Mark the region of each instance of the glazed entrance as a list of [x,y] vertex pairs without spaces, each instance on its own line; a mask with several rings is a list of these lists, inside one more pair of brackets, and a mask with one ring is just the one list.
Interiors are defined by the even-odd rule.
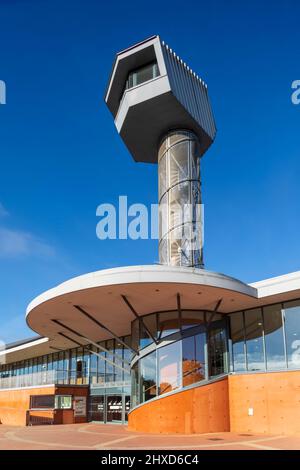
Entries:
[[92,421],[104,423],[111,423],[122,424],[127,423],[128,419],[128,413],[130,409],[130,396],[125,394],[110,394],[112,395],[107,395],[91,396],[89,400],[89,410],[88,415],[89,421]]

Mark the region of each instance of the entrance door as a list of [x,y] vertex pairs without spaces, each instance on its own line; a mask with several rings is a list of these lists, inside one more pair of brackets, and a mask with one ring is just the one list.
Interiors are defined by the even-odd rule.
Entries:
[[106,422],[108,423],[112,423],[116,422],[118,423],[122,423],[122,412],[123,408],[122,399],[122,395],[108,395],[106,398]]
[[125,399],[125,422],[128,422],[128,414],[130,410],[130,396],[127,396],[126,394]]
[[104,422],[105,420],[105,401],[104,396],[92,396],[90,397],[89,410],[89,421],[95,421]]

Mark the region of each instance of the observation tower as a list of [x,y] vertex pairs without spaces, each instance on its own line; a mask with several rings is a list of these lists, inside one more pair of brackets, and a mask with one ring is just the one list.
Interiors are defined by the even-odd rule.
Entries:
[[147,163],[158,163],[159,195],[159,256],[160,264],[203,268],[203,249],[200,168],[200,160],[212,143],[217,133],[208,95],[207,86],[202,79],[157,36],[154,36],[118,53],[114,63],[105,98],[106,103],[113,116],[117,130],[135,161]]

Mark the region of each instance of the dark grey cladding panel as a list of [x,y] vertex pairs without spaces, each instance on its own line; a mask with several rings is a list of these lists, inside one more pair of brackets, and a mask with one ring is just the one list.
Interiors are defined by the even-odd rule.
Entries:
[[161,43],[165,63],[172,92],[190,114],[199,124],[210,138],[214,140],[216,133],[216,128],[212,111],[210,104],[206,85],[186,66],[170,48],[163,43]]
[[200,137],[200,150],[201,156],[208,148],[212,142],[211,138],[188,112],[170,91],[152,99],[144,101],[134,106],[130,107],[120,131],[121,136],[132,156],[137,162],[153,163],[157,163],[157,155],[159,143],[165,134],[172,129],[186,129],[194,131]]

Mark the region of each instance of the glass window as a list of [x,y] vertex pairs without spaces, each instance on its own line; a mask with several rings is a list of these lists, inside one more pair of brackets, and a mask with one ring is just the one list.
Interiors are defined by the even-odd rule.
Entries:
[[31,374],[32,374],[33,364],[33,362],[31,358],[29,361],[28,373]]
[[63,365],[64,369],[63,369],[66,373],[69,369],[70,350],[69,352],[69,350],[68,350],[64,352],[64,367]]
[[159,394],[161,395],[176,389],[181,386],[181,343],[182,342],[178,341],[169,345],[158,349],[158,361],[159,383]]
[[226,331],[224,327],[216,327],[209,330],[208,335],[208,347],[209,369],[209,373],[210,377],[216,376],[227,372],[227,352]]
[[[125,348],[124,346],[123,357],[124,355],[124,361],[125,361],[130,364],[133,355],[131,350],[129,348]],[[130,383],[131,378],[130,377],[130,371],[126,372],[124,370],[124,381]],[[129,336],[125,336],[124,339],[125,344],[131,346],[131,337]],[[127,367],[128,369],[128,365],[125,364],[125,368]]]
[[288,368],[295,369],[300,368],[300,301],[284,303],[285,328],[286,338],[286,343],[288,364]]
[[140,361],[140,395],[141,393],[140,401],[143,402],[155,397],[157,393],[156,392],[156,350],[154,352],[144,357]]
[[[70,382],[71,384],[75,384],[76,380],[76,349],[72,349],[71,352],[71,358],[70,365],[71,363],[70,378]],[[53,367],[54,369],[54,365],[53,363]]]
[[33,361],[33,373],[36,374],[37,372],[37,358],[34,358]]
[[166,192],[167,186],[169,183],[166,179],[167,169],[166,164],[167,166],[167,157],[165,153],[159,160],[158,166],[159,186],[159,201],[164,194]]
[[131,369],[131,402],[133,407],[137,406],[139,403],[139,388],[138,369],[138,362],[134,364],[134,365]]
[[246,339],[247,357],[247,361],[248,371],[265,370],[264,346],[263,343],[263,328],[262,313],[260,308],[256,309],[245,311],[245,325]]
[[58,353],[58,357],[57,370],[62,371],[63,371],[64,365],[64,352],[62,351]]
[[84,384],[88,384],[89,382],[89,365],[90,353],[88,348],[86,347],[84,347],[83,352],[83,382]]
[[205,316],[204,312],[200,311],[182,311],[181,314],[181,328],[184,330],[191,328],[196,327],[205,323]]
[[53,367],[52,354],[49,354],[48,357],[48,363],[47,367],[48,371],[52,371],[53,369]]
[[54,409],[55,401],[55,396],[53,395],[36,395],[30,397],[30,408],[33,409]]
[[270,370],[282,369],[286,368],[286,363],[284,347],[284,341],[282,319],[282,313],[281,304],[263,307],[264,332],[265,336],[266,357],[267,369]]
[[42,366],[43,364],[42,357],[38,357],[38,366],[37,371],[40,372],[42,371]]
[[[98,358],[95,354],[91,353],[90,360],[90,383],[92,384],[96,384],[97,382],[97,362]],[[91,348],[94,352],[98,352],[98,351],[93,345]]]
[[[113,382],[115,379],[115,367],[109,363],[107,361],[106,364],[106,370],[105,381],[108,382]],[[106,341],[106,349],[111,352],[114,353],[114,344],[115,340],[113,339]],[[113,357],[110,353],[107,357],[110,361],[113,361]]]
[[69,383],[69,368],[70,356],[70,352],[69,350],[64,352],[64,368],[63,375],[64,383],[67,384]]
[[158,338],[160,339],[169,335],[175,333],[179,331],[179,315],[177,309],[176,311],[170,312],[164,312],[159,314],[159,334]]
[[177,130],[169,134],[169,146],[172,146],[181,141],[183,141],[191,138],[191,133],[187,131],[185,131]]
[[[104,358],[106,357],[106,353],[102,351],[98,351],[99,356],[98,357],[98,376],[97,380],[99,384],[105,383],[105,365],[106,363]],[[101,346],[105,347],[105,343],[100,343]]]
[[143,348],[152,343],[154,342],[147,332],[147,328],[155,339],[157,336],[157,315],[155,314],[151,314],[153,315],[148,315],[143,317],[140,326],[140,348]]
[[244,325],[243,314],[244,313],[241,312],[230,315],[230,328],[231,348],[233,369],[235,372],[242,371],[246,371],[245,341],[244,332]]
[[202,333],[195,336],[188,337],[182,340],[182,382],[183,387],[187,386],[205,379],[205,348],[206,334]]
[[153,62],[151,63],[143,66],[129,73],[128,78],[126,84],[126,89],[132,88],[133,87],[150,80],[158,76],[159,72],[157,62]]
[[[169,229],[168,218],[169,209],[168,202],[168,193],[165,193],[162,198],[159,205],[159,215],[158,213],[159,219],[159,238],[161,241],[160,243],[164,242],[161,240],[167,233]],[[165,246],[164,249],[167,250],[167,246]],[[165,243],[166,245],[166,241],[165,239]]]
[[77,350],[76,369],[76,382],[79,386],[80,385],[83,383],[84,370],[83,355],[83,348],[78,348]]
[[169,228],[173,228],[180,225],[184,223],[191,222],[192,216],[190,204],[190,185],[188,181],[185,181],[178,184],[171,188],[168,194],[169,196]]
[[55,408],[58,409],[72,409],[72,396],[70,395],[65,396],[61,395],[57,395],[56,397],[55,395]]
[[189,152],[189,141],[186,141],[179,143],[170,148],[169,153],[170,159],[169,157],[170,165],[170,185],[172,186],[184,180],[189,179],[189,162],[188,158]]
[[[191,156],[190,160],[191,164],[190,175],[191,179],[198,180],[199,180],[200,166],[200,160],[198,157],[199,151],[197,142],[192,140],[191,142],[190,140],[190,156]],[[195,184],[199,185],[199,181],[195,181]],[[199,198],[200,200],[201,196],[199,193]],[[200,189],[199,187],[199,191],[200,193]]]
[[[114,358],[114,363],[122,367],[123,365],[123,361],[121,361],[123,358],[123,348],[122,344],[118,343],[117,339],[115,342],[115,354],[119,357],[117,358],[119,359]],[[115,367],[115,380],[118,381],[122,381],[123,379],[123,372],[121,368],[117,367]],[[120,357],[121,360],[119,360]]]

